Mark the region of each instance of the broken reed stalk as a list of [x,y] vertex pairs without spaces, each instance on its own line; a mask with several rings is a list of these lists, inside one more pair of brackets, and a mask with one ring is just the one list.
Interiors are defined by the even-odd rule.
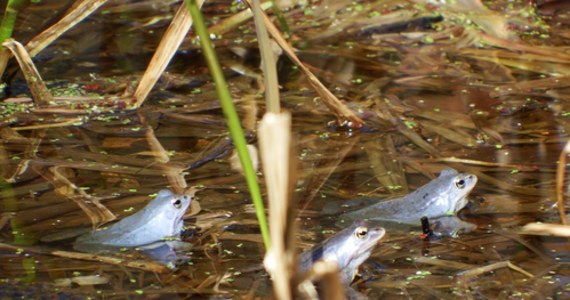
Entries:
[[[177,51],[186,36],[192,25],[193,20],[185,4],[181,4],[168,28],[165,32],[153,56],[134,93],[135,102],[132,108],[137,108],[141,106]],[[199,0],[197,5],[200,9],[205,0]]]
[[269,205],[271,247],[265,254],[264,265],[272,279],[275,299],[293,299],[294,292],[296,268],[297,262],[296,258],[295,235],[296,230],[294,210],[296,206],[292,203],[292,189],[294,181],[294,158],[291,145],[291,115],[287,113],[273,113],[269,112],[264,115],[259,127],[259,143],[263,166]]
[[257,37],[260,50],[262,64],[261,65],[264,75],[266,108],[267,112],[275,113],[279,113],[280,110],[278,82],[276,67],[275,57],[273,53],[268,33],[264,23],[263,14],[259,0],[252,0],[247,2],[253,10],[255,24]]
[[561,152],[559,159],[557,168],[556,185],[557,203],[560,214],[560,218],[563,225],[567,225],[568,223],[566,216],[566,213],[564,204],[564,190],[565,192],[564,183],[566,168],[567,157],[570,152],[570,141],[568,141],[565,146]]
[[215,83],[216,90],[219,97],[221,106],[226,119],[231,137],[241,162],[248,187],[254,205],[262,236],[266,249],[270,249],[270,243],[269,232],[265,215],[263,202],[255,171],[248,151],[244,133],[229,90],[212,44],[202,15],[196,0],[185,0],[186,5],[190,11],[191,15],[194,20],[194,27],[195,33],[199,36],[203,54],[205,58],[210,72]]
[[46,86],[26,49],[18,42],[13,39],[7,39],[2,45],[11,51],[18,63],[21,69],[31,93],[34,103],[36,107],[47,106],[53,101],[53,98]]

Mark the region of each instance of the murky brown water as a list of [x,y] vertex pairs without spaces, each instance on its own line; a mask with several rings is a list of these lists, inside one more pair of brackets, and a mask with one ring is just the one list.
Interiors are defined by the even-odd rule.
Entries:
[[[510,33],[522,37],[506,45],[491,38],[501,34],[488,28],[484,35],[457,19],[465,13],[451,8],[443,13],[444,21],[433,16],[434,6],[424,10],[394,1],[354,4],[341,2],[304,9],[297,7],[286,14],[299,55],[331,90],[366,121],[362,130],[337,129],[335,118],[317,99],[317,94],[285,56],[279,62],[282,107],[292,112],[300,169],[298,189],[300,247],[307,248],[336,231],[335,218],[318,214],[326,203],[370,195],[391,198],[417,189],[446,167],[476,174],[480,179],[461,218],[478,226],[478,230],[451,238],[422,241],[416,232],[391,232],[362,267],[362,276],[352,287],[371,297],[429,299],[465,297],[476,299],[570,298],[570,249],[567,239],[518,235],[518,227],[534,221],[558,222],[555,191],[557,159],[567,139],[570,92],[568,43],[570,38],[567,18],[539,19],[552,28],[541,27],[534,18],[507,17]],[[261,267],[264,251],[247,189],[242,176],[230,168],[226,125],[201,54],[188,38],[144,106],[136,112],[120,112],[79,119],[71,126],[62,122],[78,116],[8,112],[12,105],[2,104],[0,164],[4,180],[0,201],[0,297],[5,298],[99,297],[104,298],[197,298],[270,297],[270,281]],[[45,50],[37,59],[38,68],[54,94],[120,95],[143,71],[176,5],[151,0],[158,8],[142,5],[139,11],[114,1]],[[187,213],[185,240],[194,244],[189,261],[163,273],[52,255],[52,251],[72,251],[71,242],[37,243],[41,236],[91,224],[91,220],[77,204],[87,200],[87,207],[95,198],[120,219],[145,205],[151,194],[168,186],[168,176],[184,179],[189,186],[204,185],[196,199],[202,210]],[[265,108],[255,76],[259,74],[253,25],[249,22],[215,42],[245,128],[251,130]],[[22,17],[15,38],[24,41],[44,25],[40,14],[61,4],[46,2],[30,7],[30,14]],[[472,17],[473,21],[488,16],[496,28],[503,23],[502,12],[517,12],[523,5],[507,10],[505,1],[495,1],[492,10]],[[13,64],[5,99],[26,96],[25,84]],[[403,15],[400,22],[381,25],[368,21],[375,15],[419,10],[418,17]],[[533,277],[506,266],[471,276],[460,276],[464,271],[508,261]],[[223,18],[232,14],[224,4],[212,3],[204,8],[208,15]],[[168,163],[158,161],[151,145],[154,139],[170,154]],[[235,55],[231,46],[251,50],[245,58]],[[429,263],[425,258],[438,258],[442,264]],[[327,29],[338,18],[338,29]],[[122,260],[146,259],[124,255]],[[543,5],[544,15],[554,8]],[[530,26],[526,34],[515,30]]]

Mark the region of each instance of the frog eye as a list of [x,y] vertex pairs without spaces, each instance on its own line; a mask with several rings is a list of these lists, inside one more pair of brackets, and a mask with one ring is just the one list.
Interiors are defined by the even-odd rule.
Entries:
[[455,183],[457,187],[457,188],[461,189],[465,188],[466,184],[465,180],[463,179],[458,179],[458,181],[457,179]]
[[172,200],[172,205],[177,209],[181,208],[182,204],[182,201],[178,198],[176,198]]
[[363,226],[356,228],[356,229],[354,233],[357,238],[362,239],[366,238],[368,233],[368,228]]

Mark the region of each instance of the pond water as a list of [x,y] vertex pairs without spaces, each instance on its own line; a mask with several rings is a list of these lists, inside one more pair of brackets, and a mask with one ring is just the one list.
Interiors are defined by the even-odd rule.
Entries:
[[[351,287],[370,298],[440,299],[462,297],[481,299],[570,298],[570,247],[567,239],[519,234],[519,227],[534,221],[560,223],[556,199],[556,168],[570,128],[570,53],[570,17],[558,12],[569,11],[562,1],[539,1],[535,12],[524,3],[490,1],[485,8],[477,1],[439,7],[429,1],[385,1],[370,2],[326,1],[296,5],[284,12],[298,56],[337,97],[365,121],[362,128],[345,128],[337,123],[337,117],[322,103],[304,75],[283,55],[278,62],[282,108],[291,112],[299,169],[297,189],[299,248],[306,249],[338,231],[336,216],[321,214],[322,207],[366,195],[387,199],[407,194],[428,182],[447,166],[480,178],[459,218],[478,226],[474,231],[427,241],[420,239],[420,230],[389,232],[361,268],[361,275]],[[229,163],[232,150],[223,113],[201,53],[190,33],[143,106],[139,110],[87,115],[65,110],[53,112],[20,108],[30,93],[15,61],[8,65],[2,103],[0,161],[3,179],[0,197],[0,298],[56,298],[269,298],[272,284],[261,264],[265,252],[245,180]],[[111,1],[60,38],[33,59],[53,96],[117,97],[135,87],[180,1]],[[172,185],[182,179],[187,186],[202,186],[185,218],[183,240],[192,244],[186,260],[170,268],[131,251],[119,254],[117,261],[98,262],[75,256],[71,241],[40,242],[43,237],[77,228],[88,228],[112,214],[121,219],[144,207],[153,194]],[[265,110],[259,79],[259,56],[251,19],[213,40],[244,127],[255,145],[255,127]],[[61,1],[44,1],[28,6],[20,15],[13,38],[24,42],[61,17],[68,4]],[[215,1],[206,3],[203,10],[211,23],[220,22],[244,7]],[[486,266],[498,266],[491,270],[477,269]]]

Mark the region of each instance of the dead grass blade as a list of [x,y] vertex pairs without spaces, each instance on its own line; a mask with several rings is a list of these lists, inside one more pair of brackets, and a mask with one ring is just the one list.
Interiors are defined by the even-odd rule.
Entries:
[[28,126],[22,126],[14,127],[13,130],[18,131],[36,130],[38,129],[59,128],[73,126],[77,126],[83,124],[85,118],[81,117],[74,117],[61,122],[52,123],[46,124],[36,124]]
[[458,273],[457,275],[464,278],[473,277],[481,275],[485,273],[494,271],[495,270],[507,267],[524,275],[530,278],[534,278],[534,275],[517,266],[513,264],[509,261],[503,261],[484,266],[475,268]]
[[13,39],[7,39],[2,45],[10,50],[18,62],[26,81],[32,95],[35,106],[48,106],[53,100],[53,98],[46,86],[26,49],[18,42]]
[[159,273],[166,273],[170,271],[165,265],[148,260],[134,260],[111,257],[111,256],[98,255],[94,254],[77,252],[65,251],[53,251],[48,254],[60,257],[83,260],[104,263],[114,265],[124,266],[141,270]]
[[[187,8],[185,3],[181,3],[172,21],[167,29],[158,46],[134,93],[135,103],[132,104],[132,108],[137,108],[141,106],[176,52],[190,29],[193,21]],[[197,0],[198,7],[202,6],[204,0]]]
[[99,7],[107,2],[107,0],[83,0],[73,5],[73,9],[58,22],[30,40],[25,46],[31,57],[35,57],[40,52],[69,29],[73,27],[99,8]]
[[[526,171],[533,172],[537,171],[537,166],[532,164],[529,165],[519,164],[500,163],[484,161],[477,160],[453,157],[444,157],[440,158],[430,159],[432,161],[437,161],[451,163],[458,163],[466,165],[484,166],[491,167],[500,167],[505,168],[505,171],[508,170],[516,169],[520,171]],[[545,171],[545,169],[541,168],[541,171]],[[547,171],[551,171],[549,168]]]
[[158,273],[166,273],[170,271],[165,265],[148,260],[133,260],[108,256],[86,253],[67,251],[61,251],[59,250],[53,251],[42,249],[35,247],[26,247],[16,246],[8,244],[0,243],[0,248],[9,249],[20,251],[23,249],[30,252],[39,254],[50,255],[67,258],[90,261],[122,266]]
[[357,128],[362,127],[362,119],[355,114],[328,90],[320,81],[300,60],[295,53],[293,49],[283,37],[279,31],[267,16],[266,14],[262,12],[263,18],[268,31],[274,39],[288,56],[300,69],[308,78],[311,85],[319,95],[322,102],[341,119],[339,123],[348,127]]

